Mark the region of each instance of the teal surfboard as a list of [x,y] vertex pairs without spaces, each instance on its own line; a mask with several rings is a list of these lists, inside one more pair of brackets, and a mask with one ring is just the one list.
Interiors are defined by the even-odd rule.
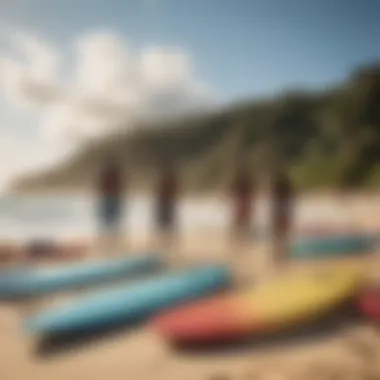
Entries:
[[378,240],[376,237],[363,235],[340,235],[335,236],[316,238],[305,238],[296,240],[292,245],[291,252],[291,256],[294,258],[317,258],[333,256],[339,256],[350,255],[369,251],[374,248]]
[[131,285],[118,286],[111,290],[102,291],[67,305],[56,307],[46,310],[35,316],[26,320],[25,327],[30,333],[43,334],[52,334],[69,333],[101,328],[120,323],[138,322],[160,311],[182,303],[209,295],[226,287],[231,282],[230,273],[226,267],[212,265],[189,270],[185,272],[162,275]]
[[159,254],[146,254],[137,256],[124,256],[123,258],[94,260],[52,268],[31,268],[15,269],[11,271],[4,270],[0,272],[0,299],[36,296],[51,293],[82,287],[94,285],[108,281],[123,278],[127,278],[156,271],[163,265]]

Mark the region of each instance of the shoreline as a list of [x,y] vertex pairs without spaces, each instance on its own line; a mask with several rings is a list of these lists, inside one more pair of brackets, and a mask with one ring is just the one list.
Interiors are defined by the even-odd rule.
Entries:
[[[380,197],[380,189],[372,189],[366,188],[347,191],[343,191],[336,189],[325,189],[315,188],[317,189],[305,190],[301,190],[296,192],[300,198],[312,198],[317,197],[326,198],[355,197],[353,198],[362,197]],[[39,195],[44,196],[48,195],[57,196],[71,196],[92,197],[96,197],[97,193],[95,188],[89,188],[79,189],[75,188],[43,189],[44,188],[33,190],[14,190],[10,189],[4,189],[3,195],[15,195],[22,196]],[[184,198],[199,199],[208,199],[213,198],[220,199],[228,197],[229,193],[229,189],[227,188],[224,190],[186,191],[185,189],[182,193]],[[133,188],[124,192],[126,197],[131,196],[152,197],[153,192],[147,189],[133,189]],[[263,188],[259,189],[258,193],[266,197],[270,194]]]

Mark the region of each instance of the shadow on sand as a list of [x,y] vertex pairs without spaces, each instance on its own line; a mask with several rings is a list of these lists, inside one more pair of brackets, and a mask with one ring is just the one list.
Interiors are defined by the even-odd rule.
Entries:
[[[226,342],[222,344],[216,344],[206,343],[195,345],[171,344],[171,348],[176,349],[177,353],[189,355],[233,355],[255,350],[266,350],[296,344],[300,344],[323,339],[345,327],[358,323],[362,318],[355,308],[351,300],[332,313],[323,317],[312,323],[276,333],[259,336],[253,336],[235,341]],[[88,346],[119,335],[125,335],[135,331],[143,324],[142,320],[125,323],[119,323],[109,327],[91,331],[72,334],[58,335],[51,335],[43,337],[36,345],[34,353],[39,359],[44,359],[61,354],[88,347]]]
[[84,349],[92,345],[108,339],[114,338],[114,337],[131,333],[139,328],[143,322],[141,320],[137,321],[130,320],[127,322],[122,322],[116,323],[105,328],[93,329],[90,331],[81,331],[73,333],[59,334],[52,334],[41,337],[36,343],[33,354],[40,359],[47,359],[58,355],[68,353],[80,349]]

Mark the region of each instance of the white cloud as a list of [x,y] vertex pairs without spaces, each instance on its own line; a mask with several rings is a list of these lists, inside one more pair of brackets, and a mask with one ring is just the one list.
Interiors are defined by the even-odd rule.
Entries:
[[[141,120],[179,114],[210,105],[212,98],[206,86],[196,78],[190,56],[184,50],[177,48],[153,46],[134,51],[119,35],[107,32],[90,33],[79,37],[74,42],[72,51],[65,55],[59,53],[59,49],[41,38],[20,31],[9,33],[9,48],[0,55],[0,86],[9,101],[22,109],[32,106],[33,110],[37,111],[42,133],[50,139],[67,139],[74,141],[100,136],[117,128],[131,128]],[[65,76],[60,75],[60,69],[64,68]]]
[[81,91],[85,92],[101,94],[108,91],[112,91],[122,83],[128,85],[128,74],[129,64],[127,50],[122,40],[115,35],[107,33],[95,33],[97,34],[86,35],[78,39],[76,46],[76,59],[75,76],[76,84]]
[[30,76],[34,80],[42,82],[49,81],[53,81],[56,79],[59,69],[60,57],[57,51],[52,46],[42,39],[36,36],[32,36],[23,32],[18,31],[10,34],[10,43],[14,50],[20,52],[28,63],[27,69]]
[[143,77],[149,85],[159,89],[166,89],[176,87],[184,87],[190,84],[192,79],[192,70],[190,61],[188,55],[181,50],[168,48],[152,47],[142,52],[141,57],[141,68]]
[[61,90],[58,78],[58,74],[60,57],[53,47],[48,44],[40,38],[20,32],[9,33],[9,46],[8,51],[0,55],[0,83],[3,91],[7,99],[15,105],[22,109],[29,107],[33,108],[42,106],[58,100],[61,95]]

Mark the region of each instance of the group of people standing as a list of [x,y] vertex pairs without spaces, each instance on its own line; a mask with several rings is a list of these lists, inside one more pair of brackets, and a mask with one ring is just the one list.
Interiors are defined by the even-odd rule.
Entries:
[[[115,241],[121,237],[122,215],[124,207],[124,199],[128,186],[128,179],[125,172],[120,164],[116,161],[108,161],[101,171],[98,184],[100,203],[100,225],[102,235]],[[176,173],[170,164],[162,165],[158,183],[155,192],[156,198],[155,207],[156,225],[159,233],[165,237],[169,237],[174,234],[176,226],[176,208],[179,192],[179,182]]]
[[[109,160],[101,171],[98,184],[100,203],[100,217],[102,233],[116,241],[121,235],[121,223],[125,192],[128,187],[128,181],[120,162]],[[229,193],[232,203],[231,233],[238,238],[246,238],[251,232],[251,221],[255,212],[255,201],[258,191],[258,184],[252,176],[248,164],[240,160],[236,166]],[[292,221],[292,206],[294,198],[294,190],[288,177],[282,172],[278,171],[271,176],[270,189],[272,202],[271,217],[275,256],[279,261],[285,260],[287,243]],[[180,192],[178,172],[169,164],[161,166],[158,176],[158,180],[154,190],[155,200],[155,219],[157,231],[161,237],[171,239],[176,230],[177,222],[176,213]]]

